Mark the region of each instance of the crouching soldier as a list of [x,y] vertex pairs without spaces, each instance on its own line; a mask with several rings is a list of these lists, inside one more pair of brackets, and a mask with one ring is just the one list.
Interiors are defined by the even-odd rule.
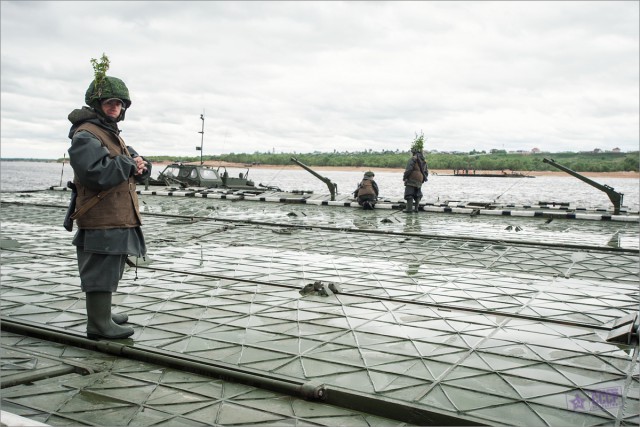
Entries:
[[364,175],[364,176],[358,187],[354,192],[354,196],[357,200],[358,204],[366,210],[370,210],[374,209],[377,199],[379,192],[378,186],[374,179],[374,173],[368,170]]

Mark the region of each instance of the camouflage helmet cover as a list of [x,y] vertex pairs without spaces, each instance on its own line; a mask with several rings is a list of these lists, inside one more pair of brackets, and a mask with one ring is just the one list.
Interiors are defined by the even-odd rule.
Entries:
[[99,86],[98,90],[96,90],[96,81],[94,80],[91,82],[85,94],[85,103],[90,106],[95,107],[97,106],[93,105],[97,100],[112,98],[119,98],[124,102],[125,108],[129,108],[131,104],[128,88],[122,80],[118,78],[109,76],[105,76]]
[[411,152],[414,153],[418,153],[423,151],[424,137],[425,136],[421,133],[418,137],[417,133],[416,136],[412,143],[411,148]]
[[367,171],[366,173],[365,171],[364,177],[368,177],[371,178],[375,176],[375,174],[371,171]]

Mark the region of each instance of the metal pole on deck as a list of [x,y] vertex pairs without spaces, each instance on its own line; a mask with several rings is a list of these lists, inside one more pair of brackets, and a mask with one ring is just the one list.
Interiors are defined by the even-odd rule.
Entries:
[[66,158],[66,153],[63,153],[63,161],[61,174],[60,183],[60,187],[62,187],[63,176],[64,166]]
[[201,143],[200,147],[196,147],[196,149],[200,151],[201,161],[200,163],[202,166],[203,162],[203,153],[202,155],[203,150],[203,146],[204,126],[204,110],[202,115],[201,113],[200,119],[202,120],[202,130],[197,133],[200,133],[201,135]]

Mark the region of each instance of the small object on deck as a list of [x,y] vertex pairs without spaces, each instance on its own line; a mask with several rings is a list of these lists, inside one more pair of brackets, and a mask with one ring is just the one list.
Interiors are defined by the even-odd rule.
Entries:
[[332,282],[328,283],[320,281],[315,281],[304,286],[302,290],[298,291],[302,296],[312,294],[319,296],[329,296],[335,293],[340,293],[341,289],[339,285]]

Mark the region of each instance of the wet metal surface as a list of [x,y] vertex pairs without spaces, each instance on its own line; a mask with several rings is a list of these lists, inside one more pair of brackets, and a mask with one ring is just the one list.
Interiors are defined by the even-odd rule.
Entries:
[[36,369],[35,365],[17,367],[15,353],[39,354],[38,361],[47,360],[42,355],[53,356],[67,363],[93,366],[95,370],[82,374],[73,373],[61,374],[26,385],[2,389],[2,409],[50,425],[146,426],[155,425],[195,426],[216,425],[360,425],[401,426],[403,423],[343,408],[293,397],[241,384],[210,378],[160,366],[3,332],[2,337],[2,376],[14,369]]
[[[416,215],[406,215],[399,210],[384,210],[364,211],[358,208],[349,208],[309,205],[244,201],[237,199],[224,200],[207,198],[150,196],[140,195],[141,209],[144,213],[194,217],[236,221],[271,222],[302,227],[325,226],[347,229],[394,233],[417,233],[424,236],[456,236],[468,238],[526,242],[549,243],[564,245],[589,245],[636,249],[640,247],[640,236],[637,217],[634,221],[588,221],[555,219],[551,213],[544,217],[517,217],[497,215],[473,215],[471,209],[467,209],[471,213],[449,214],[439,214],[435,212],[421,212]],[[46,191],[33,193],[2,193],[2,201],[16,203],[43,204],[64,207],[68,205],[69,193],[61,191]]]
[[[136,333],[129,344],[137,349],[151,349],[197,361],[211,361],[280,377],[316,382],[369,397],[493,425],[636,425],[640,419],[638,358],[636,346],[605,342],[615,320],[638,311],[638,224],[538,218],[476,217],[427,213],[411,214],[328,207],[141,196],[149,254],[136,270],[128,269],[114,298],[115,311],[127,312]],[[91,407],[130,425],[152,425],[143,416],[194,423],[245,424],[292,422],[326,425],[399,425],[358,411],[344,416],[346,409],[330,406],[328,418],[306,419],[301,413],[326,413],[309,402],[236,384],[231,385],[160,367],[142,367],[139,361],[93,355],[99,366],[92,374],[70,373],[39,382],[35,397],[26,395],[30,386],[22,385],[2,390],[3,405],[16,405],[16,413],[59,426]],[[2,249],[2,316],[77,334],[85,334],[84,294],[80,291],[71,234],[62,229],[63,207],[2,204],[2,234],[20,243]],[[29,365],[29,357],[19,354],[32,339],[4,332],[1,343],[11,365],[3,370]],[[325,296],[299,291],[315,281],[338,284],[341,292]],[[64,389],[48,406],[30,408],[26,400],[47,400],[48,390]],[[68,198],[52,193],[27,198],[55,206]],[[101,375],[108,380],[112,397],[96,394],[94,384]],[[52,354],[81,351],[37,342],[38,348]],[[227,387],[239,387],[242,403],[219,393]],[[222,410],[244,404],[252,415]],[[290,418],[251,418],[272,407],[264,417],[286,414]],[[64,384],[69,377],[91,387]],[[163,383],[174,375],[184,375],[180,381]],[[94,414],[76,421],[91,424]],[[150,399],[156,387],[164,391]],[[200,390],[217,390],[214,396]]]

